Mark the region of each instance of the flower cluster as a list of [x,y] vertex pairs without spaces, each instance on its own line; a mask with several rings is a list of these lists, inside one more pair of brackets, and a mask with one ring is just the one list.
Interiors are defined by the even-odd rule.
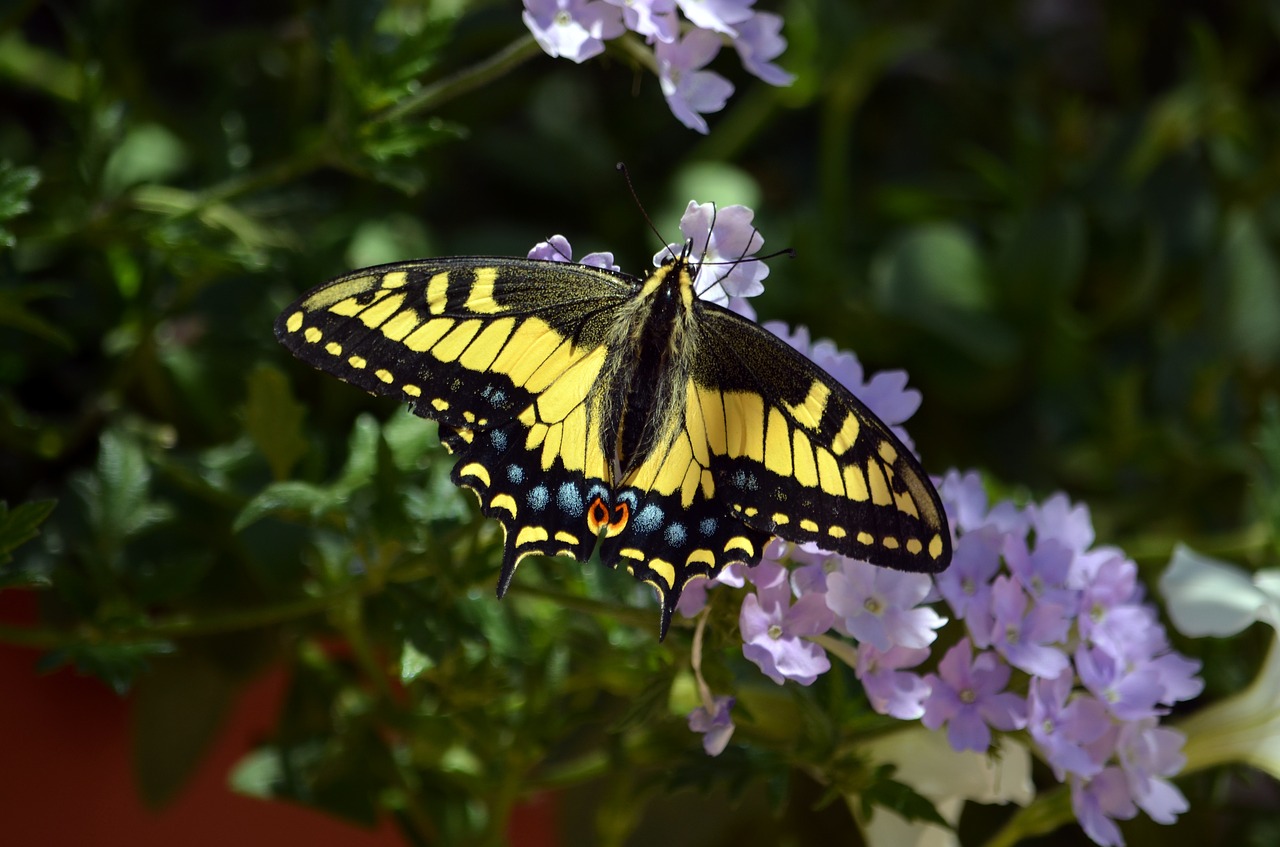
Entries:
[[[990,505],[978,474],[949,471],[939,487],[951,528],[954,554],[949,569],[935,577],[880,568],[866,562],[774,539],[756,567],[729,566],[714,581],[696,580],[684,588],[678,609],[686,617],[699,616],[716,584],[745,588],[738,617],[744,655],[774,682],[809,685],[831,668],[832,657],[851,666],[875,711],[943,733],[951,750],[988,754],[1003,742],[999,734],[1021,733],[1070,790],[1075,814],[1088,836],[1101,846],[1124,843],[1115,820],[1132,818],[1140,809],[1159,823],[1172,823],[1188,804],[1168,778],[1181,771],[1183,735],[1159,724],[1174,704],[1200,694],[1199,664],[1173,651],[1154,607],[1146,601],[1135,564],[1114,548],[1096,547],[1088,509],[1060,495],[1021,508],[1008,500]],[[743,298],[760,292],[767,269],[749,256],[763,246],[747,208],[690,204],[681,223],[682,234],[702,253],[698,293],[752,316]],[[867,380],[857,358],[825,341],[811,342],[806,329],[764,325],[839,380],[909,444],[900,426],[920,407],[920,393],[908,388],[904,372],[880,373]],[[695,668],[702,705],[689,716],[689,728],[703,735],[706,752],[719,755],[733,736],[732,697],[713,695],[700,678],[702,616],[695,642]],[[569,244],[558,237],[536,247],[531,257],[569,260]],[[959,628],[935,662],[931,649],[949,618]],[[610,254],[591,254],[592,264],[612,266]],[[673,244],[655,258],[655,264],[682,248]]]
[[551,56],[568,58],[580,63],[602,52],[606,40],[617,38],[629,30],[644,38],[653,49],[652,60],[665,98],[674,115],[686,126],[706,134],[709,128],[702,115],[722,109],[735,88],[725,77],[705,69],[727,41],[735,48],[746,70],[764,81],[775,86],[789,85],[794,78],[772,62],[785,50],[786,41],[780,34],[782,19],[777,15],[753,10],[754,0],[524,0],[523,20],[543,50]]

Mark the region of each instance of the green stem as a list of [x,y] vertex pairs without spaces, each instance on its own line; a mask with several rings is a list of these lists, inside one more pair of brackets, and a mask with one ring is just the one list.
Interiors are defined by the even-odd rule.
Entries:
[[1039,794],[1031,804],[1018,810],[1008,822],[991,838],[987,840],[984,847],[1015,847],[1026,839],[1049,833],[1075,820],[1070,800],[1070,789],[1064,785],[1053,790]]
[[384,123],[398,120],[435,107],[504,75],[540,53],[540,47],[531,35],[525,34],[489,58],[429,85],[414,94],[404,98],[371,120],[372,123]]

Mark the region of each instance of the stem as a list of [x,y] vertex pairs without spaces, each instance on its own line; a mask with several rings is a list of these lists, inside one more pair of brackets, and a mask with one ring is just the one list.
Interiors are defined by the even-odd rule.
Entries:
[[474,89],[513,70],[539,53],[541,49],[531,35],[525,34],[491,57],[425,87],[416,93],[404,98],[371,120],[372,124],[395,121],[437,106]]

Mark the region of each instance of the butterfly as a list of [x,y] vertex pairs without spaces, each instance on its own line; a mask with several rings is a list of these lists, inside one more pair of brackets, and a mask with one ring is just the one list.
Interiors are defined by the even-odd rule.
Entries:
[[696,296],[697,267],[685,247],[643,279],[589,265],[515,258],[455,257],[394,263],[353,271],[309,291],[277,317],[275,335],[299,359],[369,392],[405,400],[416,414],[438,422],[443,443],[456,458],[451,480],[477,494],[483,514],[499,521],[506,532],[497,595],[504,596],[519,562],[528,555],[567,556],[586,563],[598,544],[600,561],[656,588],[661,607],[660,638],[664,638],[683,588],[693,579],[714,577],[731,563],[755,564],[774,535],[904,571],[934,573],[946,568],[951,558],[951,535],[938,493],[911,451],[850,391],[775,335],[733,312]]

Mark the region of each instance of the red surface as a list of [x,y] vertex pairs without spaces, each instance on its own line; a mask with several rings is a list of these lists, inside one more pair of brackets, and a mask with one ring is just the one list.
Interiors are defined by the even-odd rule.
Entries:
[[[274,847],[302,843],[312,847],[398,847],[403,843],[390,823],[371,832],[298,805],[252,799],[230,792],[226,776],[238,759],[269,733],[285,692],[285,673],[273,671],[251,684],[236,704],[216,744],[183,792],[165,809],[156,813],[142,806],[133,783],[129,731],[130,704],[96,680],[80,677],[68,669],[41,676],[35,669],[38,652],[0,644],[0,844],[91,847]],[[523,847],[547,847],[553,844],[554,810],[549,800],[521,808],[511,823],[512,842]],[[0,592],[0,620],[13,624],[29,624],[33,616],[31,598],[23,592]]]

